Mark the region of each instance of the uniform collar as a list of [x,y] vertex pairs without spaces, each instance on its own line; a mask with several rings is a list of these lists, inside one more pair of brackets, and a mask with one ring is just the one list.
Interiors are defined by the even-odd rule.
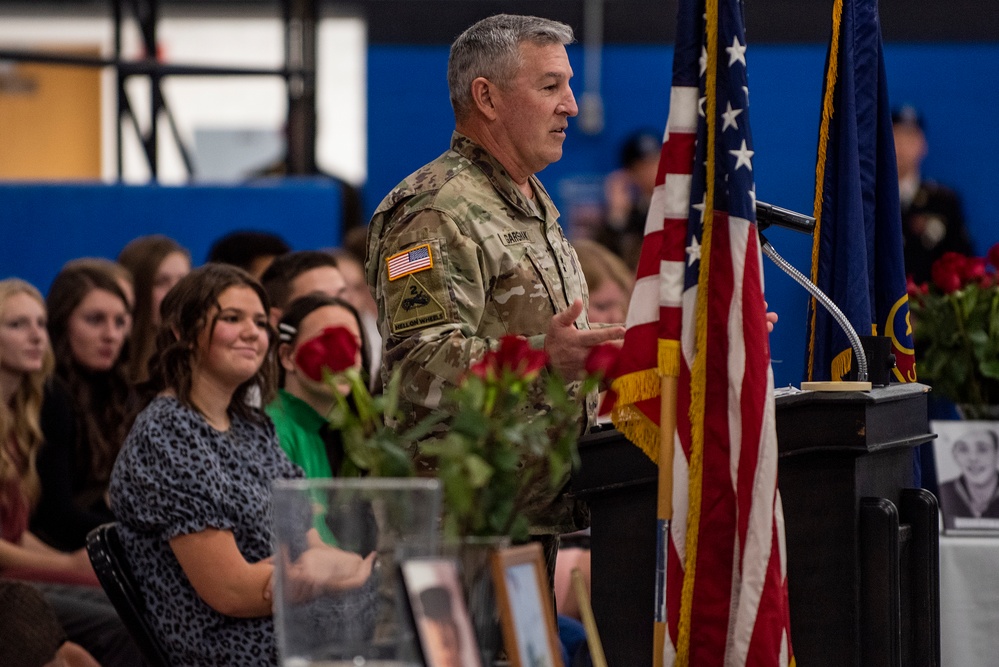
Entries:
[[530,216],[553,222],[559,217],[550,197],[538,178],[534,175],[529,176],[529,181],[536,194],[533,203],[526,198],[508,172],[487,150],[462,133],[454,130],[451,140],[451,150],[466,159],[482,172],[500,195],[524,214]]

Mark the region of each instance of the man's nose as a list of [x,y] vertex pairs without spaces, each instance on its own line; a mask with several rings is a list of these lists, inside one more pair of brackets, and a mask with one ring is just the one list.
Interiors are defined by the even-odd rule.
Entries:
[[561,105],[560,112],[565,114],[570,117],[578,116],[578,106],[571,89],[569,89],[566,96]]

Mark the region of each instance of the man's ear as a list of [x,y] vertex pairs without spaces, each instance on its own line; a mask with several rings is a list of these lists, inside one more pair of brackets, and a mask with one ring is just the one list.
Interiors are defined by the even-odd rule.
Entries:
[[494,95],[496,88],[495,84],[483,77],[478,77],[471,83],[471,96],[477,110],[489,120],[495,120],[497,116]]

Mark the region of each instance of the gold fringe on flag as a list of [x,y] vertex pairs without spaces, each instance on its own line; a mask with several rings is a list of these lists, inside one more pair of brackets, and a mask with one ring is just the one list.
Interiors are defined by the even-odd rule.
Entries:
[[660,426],[646,416],[633,404],[658,397],[661,391],[662,377],[675,377],[679,376],[680,360],[680,341],[659,339],[658,344],[658,369],[649,369],[624,375],[612,381],[611,388],[618,395],[610,415],[615,428],[640,449],[655,463],[659,464],[659,451],[661,436]]
[[[813,215],[815,219],[811,264],[811,279],[814,284],[818,279],[818,261],[820,246],[825,170],[829,138],[829,128],[834,112],[834,97],[836,84],[838,77],[838,61],[843,5],[842,0],[835,0],[832,19],[832,35],[830,43],[829,61],[827,67],[817,155],[815,193],[813,203]],[[811,296],[811,316],[809,325],[808,358],[807,378],[810,382],[814,380],[815,333],[817,301]]]
[[707,340],[707,306],[710,276],[710,262],[713,230],[716,163],[715,158],[716,134],[718,22],[718,0],[707,0],[706,8],[707,63],[705,85],[706,108],[705,112],[707,133],[706,150],[706,187],[696,310],[696,352],[691,375],[691,403],[690,408],[691,436],[688,469],[688,505],[685,548],[686,552],[677,641],[676,667],[688,667],[690,659],[691,616],[696,569],[702,494]]
[[659,339],[658,350],[659,373],[661,377],[678,377],[680,370],[680,342],[677,340],[671,340]]
[[648,369],[643,371],[628,374],[614,380],[610,388],[617,393],[617,399],[611,413],[611,419],[617,429],[630,441],[637,446],[651,459],[656,462],[658,457],[660,433],[659,426],[643,414],[634,404],[638,402],[654,398],[659,395],[661,381],[656,370]]

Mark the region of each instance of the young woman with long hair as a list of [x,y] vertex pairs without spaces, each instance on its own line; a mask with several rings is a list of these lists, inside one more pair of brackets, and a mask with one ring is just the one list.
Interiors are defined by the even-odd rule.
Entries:
[[40,495],[40,486],[36,466],[37,453],[43,441],[39,420],[44,384],[54,365],[52,352],[48,340],[45,305],[39,292],[32,285],[17,279],[0,280],[0,445],[0,570],[6,577],[35,577],[49,575],[53,580],[74,581],[96,585],[96,579],[85,552],[81,549],[73,553],[60,552],[44,544],[27,530],[29,516]]
[[[273,425],[263,412],[246,401],[249,391],[256,386],[266,402],[272,386],[271,335],[268,323],[268,300],[261,286],[245,271],[231,266],[209,264],[189,273],[166,295],[163,305],[164,318],[151,362],[149,386],[158,393],[137,417],[114,468],[110,490],[112,507],[119,521],[121,539],[147,604],[149,618],[174,665],[276,665],[277,657],[272,615],[272,549],[271,484],[274,479],[302,477],[302,470],[286,458],[277,441]],[[373,559],[326,546],[312,530],[308,547],[288,572],[290,585],[306,599],[322,591],[350,589],[364,585],[371,573]]]
[[[43,388],[54,364],[46,326],[45,303],[37,289],[24,281],[12,278],[0,281],[0,573],[4,578],[28,580],[44,596],[62,626],[62,638],[84,646],[106,665],[142,665],[142,659],[110,603],[100,589],[86,553],[82,548],[67,554],[45,544],[27,529],[29,516],[40,492],[35,460],[43,439],[39,418],[43,396]],[[26,617],[18,617],[22,624],[36,622]]]
[[185,275],[191,270],[191,261],[189,252],[174,240],[162,235],[151,235],[137,238],[128,243],[118,255],[117,262],[132,274],[135,294],[132,316],[133,323],[130,338],[130,351],[127,366],[127,376],[132,383],[144,382],[148,376],[148,363],[155,346],[155,335],[160,323],[160,305],[167,292]]
[[125,379],[123,357],[129,313],[126,297],[112,272],[93,265],[71,263],[56,276],[47,298],[49,335],[56,360],[55,374],[46,387],[41,419],[45,443],[37,455],[42,494],[31,525],[34,533],[63,552],[82,548],[88,531],[114,518],[106,502],[107,486],[112,466],[127,430],[127,417],[134,408],[134,393]]

